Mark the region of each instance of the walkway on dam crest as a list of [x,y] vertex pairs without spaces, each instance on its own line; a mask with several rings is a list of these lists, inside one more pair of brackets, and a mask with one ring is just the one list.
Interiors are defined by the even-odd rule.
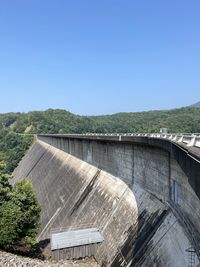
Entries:
[[95,140],[93,139],[104,140],[112,141],[127,142],[138,142],[142,141],[142,143],[148,143],[144,141],[150,139],[157,139],[170,141],[171,143],[175,143],[178,145],[185,147],[188,151],[192,150],[198,154],[200,158],[200,133],[181,134],[177,133],[168,134],[152,133],[122,133],[124,134],[118,133],[103,134],[99,133],[88,133],[86,134],[39,134],[39,136],[51,136],[63,138],[65,137],[70,138],[90,139]]

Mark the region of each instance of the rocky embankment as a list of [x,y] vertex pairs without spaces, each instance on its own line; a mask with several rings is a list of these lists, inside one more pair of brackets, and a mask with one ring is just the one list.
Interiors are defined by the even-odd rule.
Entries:
[[48,261],[43,261],[26,257],[24,257],[9,253],[0,251],[0,267],[47,267],[96,267],[100,266],[93,260],[95,259],[85,259],[72,262],[73,261],[61,261],[57,263]]

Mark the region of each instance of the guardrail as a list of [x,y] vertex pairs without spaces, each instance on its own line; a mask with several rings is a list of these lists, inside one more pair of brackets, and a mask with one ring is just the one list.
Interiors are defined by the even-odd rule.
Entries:
[[54,134],[54,136],[75,136],[96,137],[104,137],[102,136],[109,137],[118,137],[119,139],[119,141],[121,141],[123,137],[144,137],[157,138],[169,140],[176,143],[182,143],[189,147],[195,147],[200,148],[200,133],[175,133],[166,134],[160,133],[88,133],[84,134],[62,134],[64,135],[58,134]]

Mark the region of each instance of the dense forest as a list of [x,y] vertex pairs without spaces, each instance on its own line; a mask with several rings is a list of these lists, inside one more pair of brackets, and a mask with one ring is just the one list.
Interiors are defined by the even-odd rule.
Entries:
[[12,174],[13,171],[23,156],[25,152],[29,147],[32,142],[33,137],[28,135],[21,135],[17,134],[10,130],[3,128],[5,129],[0,129],[0,175],[3,174]]
[[95,116],[79,116],[64,110],[55,110],[51,109],[44,111],[35,111],[27,113],[14,113],[0,114],[0,129],[7,129],[17,133],[85,133],[89,132],[106,133],[113,133],[118,132],[122,133],[129,132],[158,132],[160,128],[166,127],[171,132],[200,132],[200,108],[192,107],[187,107],[185,108],[175,109],[167,111],[154,111],[130,113],[119,113],[111,115]]
[[57,110],[49,109],[45,111],[36,111],[25,113],[12,113],[0,114],[0,172],[8,173],[12,173],[12,172],[27,149],[30,145],[33,137],[26,133],[86,133],[90,132],[103,133],[116,133],[139,132],[159,132],[159,129],[165,127],[171,132],[180,132],[185,133],[196,132],[200,132],[200,108],[196,107],[188,107],[179,109],[175,109],[167,111],[155,111],[131,113],[119,113],[111,115],[93,116],[82,116],[73,114],[65,110]]

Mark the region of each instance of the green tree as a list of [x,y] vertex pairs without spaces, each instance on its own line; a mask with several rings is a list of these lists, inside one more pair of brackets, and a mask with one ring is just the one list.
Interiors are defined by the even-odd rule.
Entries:
[[[6,248],[7,246],[17,244],[21,244],[30,245],[30,241],[34,243],[39,226],[40,214],[41,208],[38,202],[32,187],[30,180],[24,179],[17,183],[13,188],[9,184],[9,177],[5,175],[1,175],[0,185],[1,190],[0,215],[0,247]],[[29,243],[26,243],[28,239]]]
[[14,244],[19,238],[19,233],[21,228],[20,226],[22,213],[19,206],[15,205],[12,201],[4,201],[2,205],[0,207],[0,247],[4,248],[8,245]]
[[0,205],[2,205],[5,201],[9,200],[12,187],[11,186],[9,182],[10,176],[5,174],[0,174]]
[[19,207],[22,213],[21,231],[20,235],[20,239],[27,237],[35,237],[38,231],[39,225],[40,214],[41,208],[38,202],[30,180],[26,178],[16,184],[13,189],[11,196],[11,201]]

